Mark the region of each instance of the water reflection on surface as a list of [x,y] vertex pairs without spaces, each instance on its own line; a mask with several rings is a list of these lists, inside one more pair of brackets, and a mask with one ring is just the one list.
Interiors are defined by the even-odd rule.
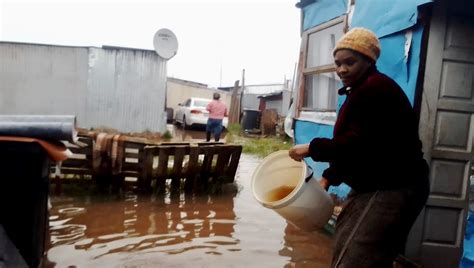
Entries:
[[182,192],[162,195],[138,195],[132,192],[126,192],[123,198],[109,197],[52,197],[53,207],[50,212],[50,247],[47,253],[47,267],[328,267],[331,255],[332,238],[322,233],[309,233],[296,229],[287,223],[276,213],[259,205],[253,198],[250,187],[251,176],[260,159],[247,155],[242,155],[236,177],[236,187],[226,187],[223,193],[212,195],[186,195]]

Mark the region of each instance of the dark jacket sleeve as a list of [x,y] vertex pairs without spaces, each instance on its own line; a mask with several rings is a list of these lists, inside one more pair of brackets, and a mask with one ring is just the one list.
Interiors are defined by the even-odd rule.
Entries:
[[355,147],[360,139],[360,131],[359,126],[356,121],[351,124],[350,129],[343,134],[338,136],[331,139],[325,138],[314,138],[310,143],[309,154],[314,161],[325,162],[333,162],[344,159],[348,158],[350,154],[352,154]]
[[322,176],[327,179],[332,186],[337,186],[341,184],[343,180],[343,176],[342,174],[338,174],[338,170],[336,166],[334,164],[330,164],[330,166],[325,170],[323,172]]

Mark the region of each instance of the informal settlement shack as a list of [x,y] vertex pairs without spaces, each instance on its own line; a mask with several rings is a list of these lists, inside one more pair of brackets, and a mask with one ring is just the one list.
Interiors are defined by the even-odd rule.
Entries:
[[[395,1],[362,0],[307,0],[297,3],[302,15],[301,23],[302,39],[298,70],[298,79],[293,98],[295,143],[306,143],[315,137],[331,137],[337,112],[344,99],[336,93],[341,84],[335,72],[332,56],[332,51],[336,42],[350,27],[364,27],[372,30],[380,38],[382,53],[376,65],[379,70],[393,78],[404,90],[419,116],[419,132],[424,145],[425,157],[430,164],[431,191],[427,204],[411,231],[405,254],[409,258],[427,267],[458,267],[463,251],[463,241],[468,212],[469,190],[469,177],[473,175],[474,86],[474,41],[474,1],[458,1],[403,0]],[[329,191],[343,199],[350,189],[346,184],[338,187],[331,187]],[[317,177],[326,167],[326,163],[316,163],[307,158],[308,164],[312,166]]]

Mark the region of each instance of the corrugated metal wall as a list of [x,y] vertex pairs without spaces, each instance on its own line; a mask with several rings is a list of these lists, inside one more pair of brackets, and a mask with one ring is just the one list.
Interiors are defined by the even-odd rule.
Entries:
[[267,100],[266,103],[266,109],[275,109],[278,115],[281,115],[282,113],[282,100]]
[[140,132],[147,131],[160,132],[164,130],[166,122],[164,109],[166,84],[166,62],[159,58],[154,51],[144,51],[117,49],[105,49],[91,48],[89,56],[89,76],[86,120],[91,127],[108,127],[127,132]]
[[244,93],[242,103],[243,109],[259,110],[260,99],[257,97],[261,95],[261,94]]
[[87,88],[88,66],[88,48],[79,48],[25,44],[0,43],[0,114],[75,114],[83,125],[85,116],[85,107]]
[[123,132],[141,132],[145,131],[164,132],[166,125],[164,107],[166,84],[166,62],[157,56],[154,51],[125,49],[110,49],[54,46],[46,45],[11,43],[0,43],[0,114],[73,114],[77,116],[79,126],[84,128],[97,127],[113,128]]

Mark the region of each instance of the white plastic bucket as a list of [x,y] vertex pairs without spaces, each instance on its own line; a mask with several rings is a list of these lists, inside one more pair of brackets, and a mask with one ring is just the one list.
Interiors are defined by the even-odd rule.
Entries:
[[301,229],[309,231],[320,229],[327,223],[332,214],[334,206],[333,201],[325,189],[322,188],[317,180],[313,178],[312,170],[308,167],[304,161],[299,162],[294,160],[289,157],[288,150],[282,150],[273,153],[264,158],[262,162],[258,165],[252,176],[252,191],[256,200],[264,206],[274,210],[289,222]]

